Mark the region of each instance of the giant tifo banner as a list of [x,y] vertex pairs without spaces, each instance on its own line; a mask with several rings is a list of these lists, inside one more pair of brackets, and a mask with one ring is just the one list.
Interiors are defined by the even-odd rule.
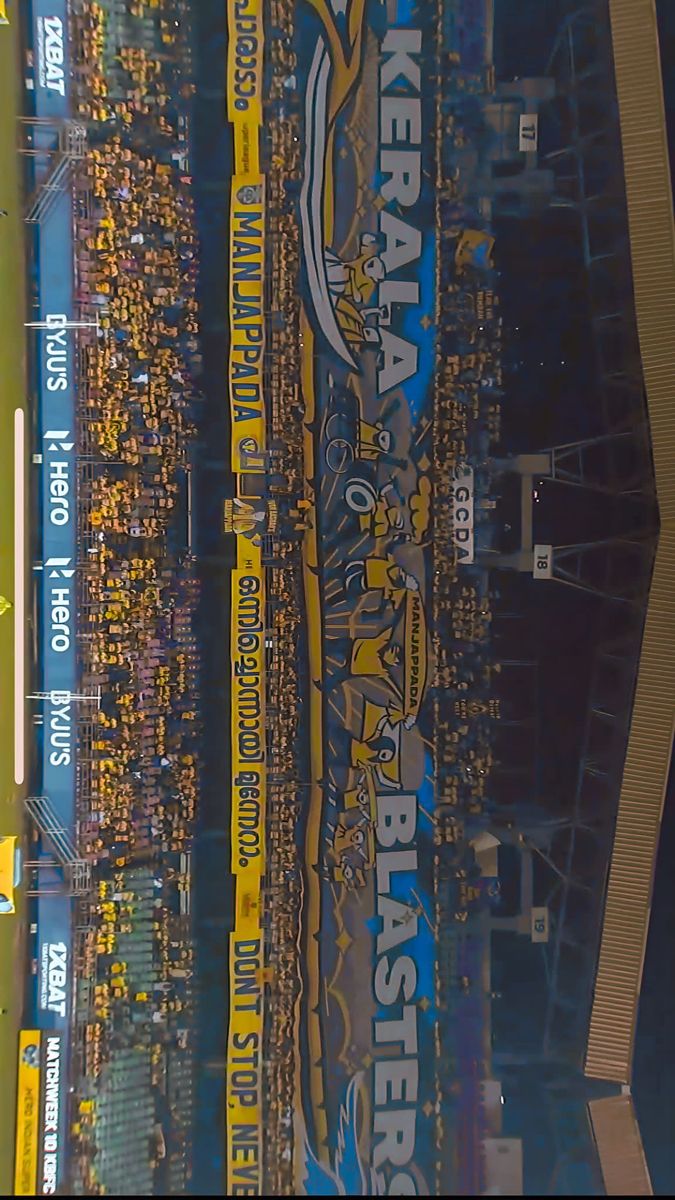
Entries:
[[311,797],[304,834],[306,869],[302,938],[304,977],[298,1016],[298,1104],[303,1114],[296,1138],[296,1188],[305,1194],[431,1194],[435,1189],[440,1087],[436,995],[436,912],[432,884],[435,803],[431,716],[424,707],[429,668],[431,446],[435,344],[434,94],[425,81],[436,74],[435,5],[394,0],[378,7],[354,0],[347,10],[314,0],[297,8],[298,85],[304,97],[304,169],[299,201],[304,286],[301,324],[306,490],[314,495],[313,521],[304,546],[310,690]]
[[[438,382],[454,369],[437,359],[440,298],[438,130],[450,120],[441,110],[436,82],[461,59],[456,43],[445,53],[457,6],[454,2],[298,0],[293,13],[293,47],[280,50],[283,97],[273,108],[277,122],[301,109],[291,140],[301,146],[301,170],[278,184],[279,162],[271,158],[275,186],[267,185],[271,219],[292,212],[299,231],[299,372],[304,468],[300,535],[305,624],[298,642],[298,674],[303,692],[298,778],[290,781],[302,798],[292,830],[303,864],[297,944],[299,967],[293,1025],[293,1098],[280,1116],[292,1128],[294,1192],[311,1195],[436,1195],[456,1146],[444,1122],[461,1071],[470,1079],[466,1093],[473,1104],[479,1091],[472,1073],[482,1051],[482,1027],[469,1005],[450,1023],[441,982],[441,935],[481,893],[464,871],[450,872],[435,761],[438,703],[429,693],[437,672],[433,651],[435,543],[443,545],[449,570],[475,561],[473,466],[450,457],[447,471],[435,473]],[[237,878],[236,927],[231,946],[230,1042],[228,1048],[228,1189],[232,1195],[265,1194],[260,1167],[260,1065],[262,989],[269,978],[262,951],[257,859],[249,860],[247,820],[255,825],[258,781],[252,807],[233,776],[232,868]],[[257,266],[264,263],[260,176],[234,180],[231,222],[231,310],[240,348],[230,361],[234,469],[250,475],[266,406],[257,389],[256,327],[264,297]],[[250,720],[257,720],[257,650],[242,645],[244,613],[257,629],[261,585],[255,553],[277,518],[269,497],[249,477],[226,513],[226,529],[238,534],[238,569],[233,578],[232,672],[242,651],[248,654]],[[481,273],[490,270],[493,238],[476,217],[476,229],[458,208],[455,251],[446,255],[447,274],[468,273],[475,293]],[[233,675],[233,768],[257,775],[258,763],[241,762],[239,680]],[[481,970],[460,946],[451,969],[476,979]],[[452,1126],[465,1132],[471,1156],[475,1126],[464,1116]],[[478,50],[472,88],[482,88]],[[234,396],[235,381],[252,389]],[[468,81],[458,72],[458,94]]]

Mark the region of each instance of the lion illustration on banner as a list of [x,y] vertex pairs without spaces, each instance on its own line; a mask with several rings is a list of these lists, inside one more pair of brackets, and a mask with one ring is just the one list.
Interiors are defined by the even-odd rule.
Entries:
[[341,333],[347,346],[354,350],[361,350],[368,346],[380,346],[379,325],[388,319],[388,307],[368,304],[385,275],[384,263],[378,252],[377,240],[373,234],[365,233],[361,236],[358,256],[352,260],[341,260],[332,250],[326,249],[324,256],[329,294]]

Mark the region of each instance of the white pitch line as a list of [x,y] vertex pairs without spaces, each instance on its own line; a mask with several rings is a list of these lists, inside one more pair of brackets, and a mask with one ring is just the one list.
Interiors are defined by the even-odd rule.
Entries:
[[25,591],[25,525],[26,521],[25,506],[26,493],[25,482],[25,421],[23,409],[17,407],[15,411],[14,430],[14,727],[14,776],[16,785],[23,785],[25,776]]

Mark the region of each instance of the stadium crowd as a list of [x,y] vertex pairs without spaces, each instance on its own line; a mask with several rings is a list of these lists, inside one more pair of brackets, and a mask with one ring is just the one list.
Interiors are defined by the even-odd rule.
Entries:
[[78,266],[81,301],[99,306],[101,342],[88,362],[87,399],[91,434],[103,457],[146,469],[139,483],[147,511],[143,520],[161,520],[161,510],[173,508],[176,468],[184,463],[191,427],[189,416],[194,399],[191,378],[198,350],[194,274],[194,221],[188,187],[179,183],[172,165],[128,148],[119,134],[93,148],[85,168],[92,184],[95,229],[82,240]]
[[[152,1146],[148,1180],[134,1176],[138,1190],[153,1186],[154,1173],[169,1168],[174,1183],[188,1172],[191,1089],[183,1087],[180,1102],[166,1104],[168,1081],[191,1064],[193,951],[189,915],[190,867],[199,782],[198,654],[194,623],[200,588],[186,533],[190,451],[200,399],[194,381],[201,370],[195,290],[197,235],[190,177],[185,173],[191,80],[184,0],[146,0],[121,6],[104,1],[73,6],[74,71],[79,119],[87,126],[88,150],[75,179],[76,285],[81,312],[92,315],[96,334],[80,347],[80,535],[87,557],[81,573],[79,643],[83,684],[101,695],[98,711],[80,730],[79,852],[91,870],[95,894],[80,901],[80,965],[76,1011],[81,1066],[74,1099],[73,1143],[79,1160],[78,1190],[93,1194],[114,1191],[119,1178],[130,1180],[128,1145]],[[144,1148],[135,1169],[145,1171]]]
[[296,562],[270,573],[270,610],[268,624],[272,645],[268,666],[273,722],[268,742],[268,867],[266,881],[267,960],[270,979],[274,987],[275,1003],[266,1006],[266,1043],[269,1048],[265,1061],[267,1109],[267,1125],[275,1152],[267,1154],[267,1174],[274,1194],[286,1194],[293,1189],[292,1158],[292,1121],[295,1005],[300,989],[296,945],[302,896],[302,884],[297,843],[298,820],[306,797],[297,750],[302,716],[302,684],[298,668],[298,644],[301,632],[301,575]]
[[300,237],[292,196],[299,186],[301,171],[300,111],[283,82],[294,79],[295,57],[291,44],[293,31],[292,6],[278,2],[272,5],[272,19],[279,35],[272,41],[270,51],[270,98],[268,191],[269,265],[270,275],[276,282],[270,325],[270,348],[268,356],[268,390],[272,400],[269,413],[271,491],[275,494],[286,492],[296,494],[301,490],[303,473],[303,416],[299,393],[301,343],[300,326],[300,300],[297,284],[300,267]]

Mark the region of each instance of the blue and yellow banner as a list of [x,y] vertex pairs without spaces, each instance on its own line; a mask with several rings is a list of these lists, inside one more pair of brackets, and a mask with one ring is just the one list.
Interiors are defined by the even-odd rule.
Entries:
[[436,913],[432,887],[434,789],[426,693],[429,670],[431,443],[436,318],[432,95],[423,83],[431,73],[435,45],[430,6],[393,3],[371,23],[365,2],[354,0],[346,23],[323,3],[300,6],[297,39],[305,122],[305,167],[299,197],[303,277],[302,326],[306,493],[314,495],[313,524],[305,544],[305,580],[310,666],[310,724],[312,791],[304,832],[307,896],[303,914],[304,986],[299,1033],[304,1136],[296,1152],[296,1188],[308,1194],[430,1194],[436,1151]]
[[[265,74],[264,124],[270,114],[269,180],[254,172],[234,179],[231,224],[231,349],[232,466],[240,476],[237,496],[225,506],[225,530],[237,535],[237,569],[232,579],[233,737],[232,869],[237,878],[237,917],[231,947],[231,1012],[228,1084],[228,1184],[264,1195],[265,1181],[257,1171],[259,1011],[267,969],[262,943],[265,792],[264,718],[265,546],[281,543],[275,569],[293,577],[293,624],[292,721],[295,744],[269,785],[270,797],[292,795],[292,815],[280,834],[292,848],[275,886],[288,882],[291,935],[282,947],[293,999],[277,1076],[293,1097],[284,1108],[288,1173],[296,1195],[430,1195],[443,1191],[443,1166],[454,1154],[442,1115],[455,1100],[453,1064],[471,1112],[479,1112],[474,1076],[482,1048],[472,998],[459,1004],[449,1033],[446,979],[481,975],[475,945],[453,935],[488,895],[470,854],[456,853],[457,823],[447,814],[475,781],[439,767],[439,743],[450,763],[468,708],[459,690],[445,688],[454,668],[440,653],[464,618],[439,604],[439,577],[471,569],[474,561],[474,478],[462,433],[479,362],[490,360],[489,338],[500,323],[494,293],[494,239],[482,216],[456,188],[457,171],[449,165],[446,180],[438,141],[451,126],[450,107],[474,119],[485,84],[486,21],[467,0],[465,22],[454,23],[455,3],[353,0],[345,9],[321,0],[298,0],[289,28],[275,27]],[[265,221],[269,221],[269,259],[283,265],[285,289],[276,289],[268,334],[274,384],[288,399],[270,433],[269,455],[292,467],[266,470],[264,373]],[[439,356],[439,329],[444,301],[457,305],[456,321],[444,321],[446,359]],[[437,84],[447,70],[452,104],[443,112]],[[234,1178],[236,1138],[251,1174]],[[235,1078],[250,1088],[246,1106],[236,1096]],[[234,1061],[240,1042],[251,1063]],[[489,713],[481,700],[470,715]],[[439,386],[446,402],[441,422]]]

